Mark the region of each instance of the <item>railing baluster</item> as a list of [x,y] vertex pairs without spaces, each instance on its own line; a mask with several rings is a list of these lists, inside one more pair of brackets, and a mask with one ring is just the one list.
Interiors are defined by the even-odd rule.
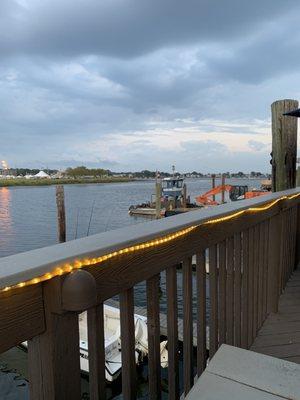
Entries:
[[184,379],[184,393],[187,394],[191,388],[193,384],[193,331],[192,308],[192,261],[190,257],[183,261],[183,327],[183,357]]
[[136,374],[135,351],[135,335],[134,312],[134,296],[133,287],[120,293],[120,311],[121,333],[122,361],[122,388],[123,398],[126,400],[136,399]]
[[284,263],[285,261],[284,270],[284,275],[282,287],[282,290],[284,290],[285,284],[287,279],[288,269],[288,241],[287,239],[289,234],[288,229],[289,228],[288,225],[289,221],[288,220],[288,212],[286,209],[285,214],[285,234],[284,238],[285,254]]
[[283,285],[283,291],[286,284],[288,278],[289,264],[289,236],[290,232],[289,231],[290,227],[289,214],[289,210],[290,209],[286,210],[286,234],[285,238],[286,254],[286,260],[285,273]]
[[284,280],[284,288],[288,279],[290,267],[290,209],[287,209],[286,212],[286,234],[285,238],[286,246],[286,264]]
[[253,290],[253,296],[252,300],[253,304],[253,333],[252,337],[254,341],[255,338],[258,330],[258,294],[259,272],[259,250],[260,236],[259,225],[254,226],[254,276],[253,283],[254,281]]
[[104,323],[103,302],[101,304],[88,310],[87,312],[88,332],[88,341],[89,363],[89,374],[90,396],[91,400],[106,400],[105,368],[105,359],[104,336]]
[[290,221],[291,219],[290,228],[290,264],[289,277],[287,278],[291,278],[290,277],[293,272],[294,268],[294,250],[293,252],[294,244],[294,210],[293,206],[290,210]]
[[292,236],[291,243],[292,241],[291,247],[291,251],[292,255],[291,256],[292,260],[291,273],[292,274],[296,266],[295,263],[295,244],[296,226],[296,219],[297,217],[295,211],[296,207],[292,207],[291,213],[292,223]]
[[264,228],[264,276],[263,297],[263,317],[264,321],[267,315],[267,309],[268,289],[268,269],[269,249],[268,243],[269,239],[269,219],[264,222],[265,227]]
[[[297,268],[297,216],[298,218],[297,210],[297,206],[294,206],[293,209],[293,214],[294,228],[293,235],[294,233],[293,240],[293,272],[295,268]],[[300,242],[300,238],[298,238],[298,239]]]
[[281,247],[281,252],[280,275],[280,287],[279,296],[282,292],[284,287],[284,283],[286,266],[286,218],[286,212],[282,210],[282,220]]
[[263,321],[263,288],[264,266],[264,224],[263,222],[259,224],[260,238],[259,246],[258,261],[258,314],[258,328],[259,330],[261,326]]
[[249,262],[249,230],[245,230],[247,231],[243,231],[242,242],[242,269],[243,267],[242,274],[242,317],[241,338],[241,346],[246,349],[248,348],[248,284]]
[[249,255],[248,262],[248,348],[252,345],[253,341],[253,304],[254,282],[254,229],[252,226],[249,230],[249,244],[248,257]]
[[282,254],[283,249],[282,244],[282,233],[283,217],[281,212],[271,218],[269,222],[268,235],[268,267],[267,302],[267,312],[278,312],[278,300],[281,290],[281,282]]
[[219,244],[219,305],[218,309],[219,313],[219,345],[226,343],[226,279],[227,275],[226,264],[226,241],[224,241]]
[[287,235],[285,239],[286,239],[287,253],[287,265],[285,279],[284,284],[285,286],[289,277],[291,264],[291,253],[290,249],[291,241],[291,225],[290,210],[292,209],[288,209],[287,212]]
[[296,218],[295,216],[296,227],[295,246],[296,246],[295,251],[296,255],[295,257],[296,259],[296,263],[295,267],[297,268],[300,262],[300,205],[298,205],[295,207],[296,211]]
[[167,302],[167,322],[168,344],[168,380],[169,400],[179,400],[179,374],[178,351],[178,329],[177,296],[177,275],[176,266],[171,266],[166,271],[166,280]]
[[289,279],[294,269],[294,259],[293,254],[294,230],[294,225],[293,212],[293,208],[290,208],[290,267],[288,279]]
[[234,341],[234,324],[233,320],[234,304],[234,266],[233,262],[234,252],[234,241],[233,237],[227,238],[227,247],[226,251],[227,267],[226,291],[226,343],[232,345],[233,345]]
[[200,376],[206,367],[207,357],[206,330],[206,255],[204,250],[203,252],[196,254],[196,261],[197,264],[196,269],[197,295],[197,373],[198,377]]
[[148,365],[149,395],[149,399],[161,399],[161,377],[160,354],[160,325],[159,294],[159,274],[158,274],[147,280],[146,284],[147,290],[147,317],[148,339]]
[[240,347],[241,345],[241,235],[242,234],[238,233],[234,235],[234,342],[235,346]]
[[209,329],[209,358],[211,359],[217,350],[218,348],[218,280],[217,257],[217,244],[209,248],[209,285],[210,307],[210,311],[209,322],[210,320]]
[[289,279],[294,269],[294,254],[293,250],[294,236],[294,217],[293,208],[290,208],[290,244],[289,242],[290,250],[290,263],[289,274],[288,279]]

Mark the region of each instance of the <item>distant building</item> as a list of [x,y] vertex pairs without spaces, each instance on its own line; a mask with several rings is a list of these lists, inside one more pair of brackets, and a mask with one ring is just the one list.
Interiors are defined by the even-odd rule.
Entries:
[[34,174],[34,178],[43,179],[49,179],[50,177],[50,175],[45,172],[41,170],[40,172],[35,175]]

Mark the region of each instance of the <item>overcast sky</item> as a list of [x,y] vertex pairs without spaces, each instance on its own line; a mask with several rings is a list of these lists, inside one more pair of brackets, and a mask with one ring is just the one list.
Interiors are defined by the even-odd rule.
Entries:
[[300,26],[299,22],[300,2],[294,0],[127,0],[0,0],[0,159],[5,159],[13,167],[61,168],[83,164],[89,166],[108,168],[115,171],[148,169],[170,170],[173,163],[179,171],[196,170],[206,172],[253,170],[268,171],[271,140],[270,121],[270,104],[275,100],[285,98],[300,99]]

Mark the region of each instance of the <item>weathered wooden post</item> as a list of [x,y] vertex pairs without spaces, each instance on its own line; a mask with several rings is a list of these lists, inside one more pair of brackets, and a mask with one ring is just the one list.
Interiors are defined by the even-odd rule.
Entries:
[[[215,187],[215,181],[216,175],[214,174],[211,175],[212,179],[212,189],[216,188]],[[212,196],[213,201],[215,201],[215,195]]]
[[221,184],[222,184],[221,203],[224,204],[225,202],[225,174],[222,174],[222,180]]
[[[297,109],[298,105],[298,101],[290,101],[293,102],[294,108],[285,112],[285,118],[288,118],[289,121],[293,121],[291,123],[294,129],[293,131],[291,143],[292,148],[290,157],[293,157],[293,162],[292,169],[288,175],[289,178],[290,176],[293,180],[293,186],[285,187],[288,188],[298,186],[300,185],[299,167],[296,171],[296,167],[299,160],[296,159],[297,151],[297,118],[300,118],[300,109]],[[300,247],[299,243],[300,229],[300,207],[298,204],[297,211],[297,235],[296,250],[295,269],[299,265],[300,259]]]
[[161,180],[160,178],[156,178],[156,213],[156,219],[160,219],[161,217],[161,195],[162,189],[161,184]]
[[183,194],[182,207],[185,208],[187,207],[187,187],[185,183],[183,186]]
[[271,107],[272,113],[272,192],[285,190],[296,187],[296,168],[297,146],[297,118],[291,116],[283,115],[298,108],[298,101],[294,100],[281,100],[273,103]]
[[[43,298],[46,323],[46,331],[28,341],[30,400],[53,400],[58,399],[65,400],[69,399],[76,400],[81,400],[80,356],[79,347],[79,334],[78,313],[97,305],[97,294],[96,283],[93,277],[86,271],[80,270],[63,277],[57,277],[43,284]],[[89,340],[89,345],[94,350],[94,343]],[[91,356],[90,362],[95,358]],[[93,372],[91,372],[94,380]]]
[[57,210],[58,230],[58,238],[60,243],[65,242],[66,242],[66,222],[65,209],[64,192],[64,188],[62,185],[58,185],[57,187],[56,185],[56,198]]

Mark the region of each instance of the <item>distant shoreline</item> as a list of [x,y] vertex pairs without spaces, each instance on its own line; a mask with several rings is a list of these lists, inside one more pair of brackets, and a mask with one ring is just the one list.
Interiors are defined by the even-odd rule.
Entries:
[[[148,181],[155,181],[155,178],[139,178],[117,177],[112,177],[108,178],[74,178],[64,179],[66,178],[58,179],[27,179],[23,178],[9,179],[0,179],[0,187],[10,187],[35,186],[65,185],[80,184],[92,184],[115,183],[122,183]],[[226,178],[226,180],[230,179],[243,180],[259,180],[267,178],[255,177],[233,177],[231,178]],[[204,177],[192,178],[186,178],[186,180],[192,179],[203,180],[211,180],[211,177],[202,176]],[[222,178],[216,176],[216,181],[218,181]]]
[[98,178],[84,179],[80,178],[68,179],[23,179],[17,178],[15,179],[0,179],[0,187],[12,187],[19,186],[17,187],[28,186],[46,186],[55,185],[88,184],[92,184],[113,183],[122,183],[131,182],[135,180],[128,178]]

